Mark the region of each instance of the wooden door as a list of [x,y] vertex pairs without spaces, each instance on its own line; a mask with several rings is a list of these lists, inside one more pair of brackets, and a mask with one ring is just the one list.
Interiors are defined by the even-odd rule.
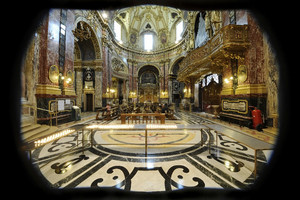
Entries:
[[87,103],[86,107],[86,111],[93,111],[93,94],[86,94],[86,105]]

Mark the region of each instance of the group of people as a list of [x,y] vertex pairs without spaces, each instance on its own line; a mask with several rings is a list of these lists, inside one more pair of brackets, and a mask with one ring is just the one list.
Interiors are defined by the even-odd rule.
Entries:
[[[142,106],[137,106],[133,111],[137,113],[153,113],[157,112],[162,113],[168,113],[169,111],[169,107],[167,103],[163,104],[155,105],[154,104]],[[111,111],[111,107],[109,103],[106,106],[106,112],[110,113],[109,112]]]
[[[120,106],[117,112],[120,113],[132,113],[130,112],[139,113],[165,113],[167,118],[171,119],[175,119],[174,114],[174,110],[168,107],[170,107],[171,106],[166,103],[164,104],[137,104],[135,109],[133,109],[133,106],[123,105]],[[112,108],[110,104],[109,103],[106,105],[105,114],[107,116],[108,116],[112,114]]]

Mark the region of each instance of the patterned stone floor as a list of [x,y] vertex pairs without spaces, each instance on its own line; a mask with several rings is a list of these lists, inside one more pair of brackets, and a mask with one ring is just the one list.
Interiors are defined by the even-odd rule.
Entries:
[[[216,139],[215,130],[207,127],[201,130],[154,130],[148,131],[148,151],[145,155],[145,131],[137,130],[98,130],[94,132],[85,132],[93,141],[93,148],[88,141],[82,143],[82,127],[93,124],[120,124],[120,120],[104,121],[91,120],[84,123],[71,125],[77,129],[77,133],[72,134],[37,149],[32,153],[33,163],[53,188],[104,187],[113,187],[131,191],[143,191],[147,192],[176,190],[188,187],[211,188],[226,188],[245,189],[254,183],[254,150],[240,143],[234,139],[219,134]],[[197,124],[207,126],[215,123],[194,114],[185,112],[177,112],[177,120],[166,120],[166,124]],[[263,166],[267,164],[272,154],[271,150],[258,151],[258,176],[262,172]],[[220,124],[216,124],[219,128],[228,129]],[[210,143],[208,138],[213,138],[214,143]],[[235,134],[243,134],[241,131]]]

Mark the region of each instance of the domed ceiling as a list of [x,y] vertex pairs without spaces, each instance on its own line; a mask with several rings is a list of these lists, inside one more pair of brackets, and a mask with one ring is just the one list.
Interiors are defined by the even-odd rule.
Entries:
[[182,20],[184,25],[187,17],[187,11],[183,11],[178,9],[167,7],[159,6],[148,5],[144,6],[140,6],[127,8],[115,11],[111,21],[110,21],[112,28],[115,21],[121,25],[122,29],[122,45],[133,48],[142,49],[143,43],[143,34],[148,33],[152,33],[154,36],[154,50],[157,50],[175,44],[176,37],[175,35],[176,25]]

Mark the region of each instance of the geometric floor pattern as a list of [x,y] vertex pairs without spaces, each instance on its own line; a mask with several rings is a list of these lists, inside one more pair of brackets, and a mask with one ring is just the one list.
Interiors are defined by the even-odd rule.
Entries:
[[[211,188],[226,188],[245,189],[254,183],[254,151],[231,138],[218,134],[217,145],[209,144],[208,137],[216,139],[213,129],[204,129],[201,137],[200,130],[156,130],[148,131],[148,151],[145,155],[144,143],[145,139],[144,131],[126,130],[103,130],[92,133],[93,147],[87,142],[81,145],[82,133],[80,128],[89,124],[118,124],[121,120],[103,121],[92,120],[82,124],[78,124],[71,126],[79,131],[34,150],[32,154],[33,164],[44,177],[52,188],[82,188],[91,187],[95,188],[106,187],[115,187],[123,190],[148,192],[177,190],[188,187]],[[205,125],[214,123],[186,112],[177,112],[176,116],[178,120],[166,120],[166,124],[198,124]],[[262,170],[263,166],[267,164],[273,151],[258,151],[257,168],[257,177]]]

